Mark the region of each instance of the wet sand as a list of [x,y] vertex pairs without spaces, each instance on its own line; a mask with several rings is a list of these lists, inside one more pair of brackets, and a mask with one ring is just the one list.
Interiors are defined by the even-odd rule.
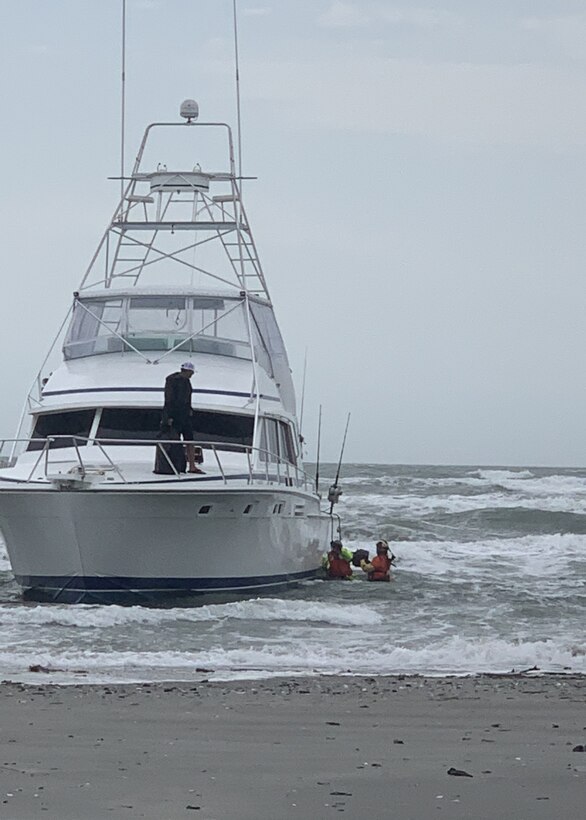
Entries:
[[[249,682],[89,686],[23,685],[3,682],[0,686],[0,818],[79,820],[123,818],[226,820],[318,820],[335,817],[407,820],[448,819],[583,820],[586,794],[586,751],[573,751],[586,743],[586,678],[567,676],[521,677],[485,677],[435,679],[411,677],[283,679]],[[473,775],[449,774],[450,769]]]

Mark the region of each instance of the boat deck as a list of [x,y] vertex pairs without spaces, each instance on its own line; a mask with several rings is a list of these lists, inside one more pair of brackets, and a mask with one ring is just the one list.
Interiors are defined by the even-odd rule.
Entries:
[[187,489],[229,487],[271,486],[302,489],[313,492],[313,479],[298,467],[287,462],[276,460],[263,462],[254,457],[250,448],[244,452],[221,450],[216,445],[202,447],[204,462],[200,466],[204,473],[186,473],[172,472],[168,474],[154,473],[154,467],[157,447],[162,448],[162,442],[153,442],[146,445],[107,445],[98,441],[93,445],[62,448],[51,448],[51,441],[41,449],[23,452],[12,465],[0,469],[0,484],[13,484],[33,486],[50,486],[60,489],[101,489],[143,486],[180,485]]

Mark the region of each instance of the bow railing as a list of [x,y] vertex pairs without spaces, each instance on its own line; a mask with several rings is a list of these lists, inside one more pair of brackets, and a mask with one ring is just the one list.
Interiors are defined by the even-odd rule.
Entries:
[[[196,480],[200,478],[221,480],[224,485],[234,481],[246,479],[248,484],[273,484],[302,487],[307,491],[314,491],[315,479],[299,467],[278,454],[262,448],[223,442],[205,441],[179,441],[175,439],[147,439],[91,438],[74,435],[55,435],[44,438],[6,439],[0,440],[0,470],[22,465],[22,475],[14,477],[0,474],[0,478],[9,478],[13,481],[28,483],[41,480],[54,481],[95,479],[109,472],[115,473],[121,483],[142,483],[135,467],[143,467],[149,473],[149,484],[153,480],[150,475],[153,471],[145,455],[135,459],[129,458],[127,449],[123,459],[114,457],[116,448],[122,446],[145,449],[153,447],[169,467],[169,473],[157,477],[163,482],[169,479]],[[207,463],[205,475],[199,476],[179,472],[166,447],[178,445],[191,445],[212,454],[211,469]],[[245,455],[243,462],[235,465],[228,462],[234,454]],[[27,447],[18,457],[2,454],[13,453],[19,445]],[[100,464],[97,452],[105,460]],[[52,472],[58,464],[59,473]],[[23,455],[32,456],[24,461]],[[134,468],[130,476],[130,465]],[[113,479],[108,478],[110,487]]]

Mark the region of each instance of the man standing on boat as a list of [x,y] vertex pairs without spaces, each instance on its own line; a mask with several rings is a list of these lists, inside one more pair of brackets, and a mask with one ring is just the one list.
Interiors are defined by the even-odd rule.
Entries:
[[[163,416],[163,429],[171,427],[187,442],[193,442],[193,413],[191,403],[192,395],[191,378],[194,373],[194,366],[192,362],[188,361],[181,365],[180,371],[170,374],[165,380],[165,396]],[[193,443],[189,443],[185,445],[187,459],[190,473],[202,473],[195,463],[195,452]]]

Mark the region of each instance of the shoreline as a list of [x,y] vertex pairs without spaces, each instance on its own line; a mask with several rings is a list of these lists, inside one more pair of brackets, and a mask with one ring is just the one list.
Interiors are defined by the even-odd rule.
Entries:
[[[216,670],[198,667],[190,677],[174,677],[151,679],[140,678],[97,680],[85,670],[69,670],[32,664],[26,674],[20,673],[14,677],[0,678],[0,688],[6,686],[21,686],[31,688],[79,688],[98,689],[106,687],[128,687],[171,686],[184,687],[206,685],[229,687],[248,687],[260,684],[277,684],[282,681],[296,682],[329,681],[338,681],[346,682],[371,680],[384,681],[426,681],[435,682],[490,680],[500,681],[511,680],[583,680],[586,684],[586,672],[573,670],[561,671],[547,671],[533,668],[507,672],[473,672],[427,673],[417,672],[389,673],[317,672],[313,674],[280,671],[268,676],[262,669],[247,678],[234,676],[240,671],[250,674],[251,669],[231,671],[229,677],[216,677]],[[67,676],[60,680],[60,674]]]
[[161,820],[195,816],[207,820],[321,820],[344,812],[346,817],[422,819],[437,815],[449,818],[532,820],[577,820],[583,816],[583,798],[586,785],[586,744],[586,676],[575,673],[518,673],[465,676],[346,676],[123,684],[0,683],[0,724],[2,741],[0,815],[19,820],[40,817],[93,820],[109,816]]

